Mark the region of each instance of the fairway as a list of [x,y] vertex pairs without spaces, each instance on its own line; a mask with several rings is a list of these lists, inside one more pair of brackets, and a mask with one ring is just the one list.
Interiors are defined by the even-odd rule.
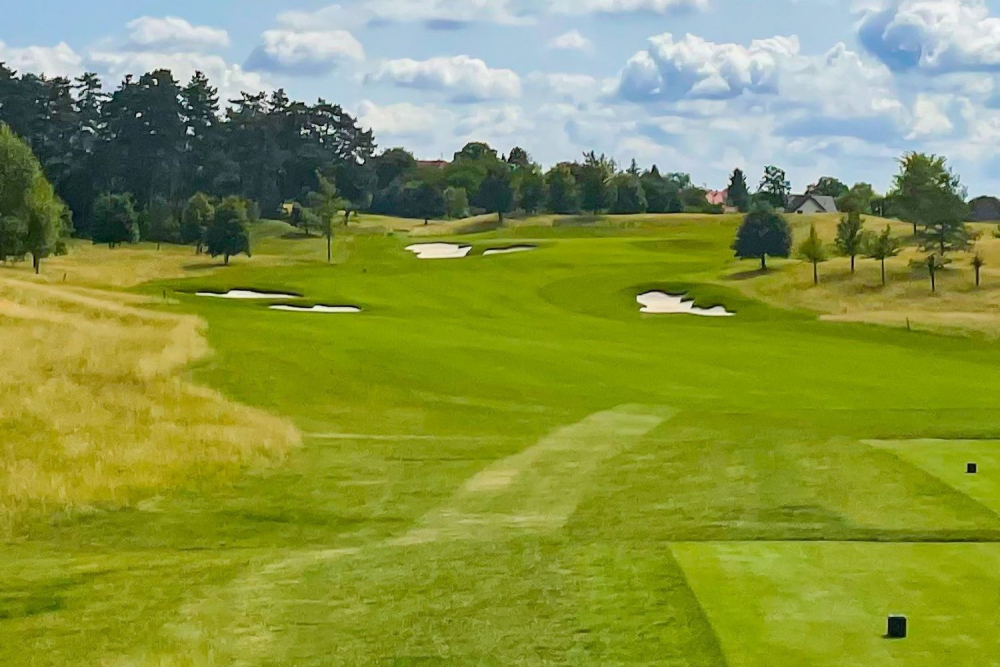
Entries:
[[[982,338],[822,319],[803,296],[780,305],[774,285],[797,279],[800,267],[790,264],[765,277],[730,258],[738,216],[614,217],[590,222],[546,216],[480,232],[434,224],[420,233],[459,248],[442,259],[420,259],[406,226],[376,217],[337,236],[330,266],[324,239],[290,237],[274,222],[256,239],[253,259],[237,258],[225,268],[176,248],[97,249],[50,260],[51,272],[36,281],[19,269],[0,269],[0,302],[63,312],[56,324],[112,328],[136,356],[153,355],[183,332],[186,352],[152,379],[120,372],[110,389],[95,381],[100,364],[77,368],[75,394],[52,379],[52,365],[22,371],[37,387],[32,400],[64,401],[91,391],[110,412],[146,381],[165,395],[203,396],[189,421],[168,410],[157,416],[177,431],[239,419],[239,442],[209,441],[210,458],[148,438],[172,467],[167,479],[129,479],[127,449],[108,465],[120,473],[121,493],[108,498],[79,483],[63,494],[0,496],[8,517],[0,554],[0,665],[177,666],[641,665],[670,667],[999,664],[1000,546],[1000,375],[1000,347]],[[721,307],[728,317],[644,313],[637,297],[651,292],[684,296],[698,312]],[[907,614],[912,636],[899,642],[883,639],[890,613]],[[26,480],[23,453],[6,448],[2,481]],[[72,443],[49,438],[53,462],[72,470]],[[5,416],[2,434],[38,429],[39,409],[15,423]],[[26,318],[20,326],[41,336],[53,318]],[[116,259],[105,278],[91,262],[102,253]]]

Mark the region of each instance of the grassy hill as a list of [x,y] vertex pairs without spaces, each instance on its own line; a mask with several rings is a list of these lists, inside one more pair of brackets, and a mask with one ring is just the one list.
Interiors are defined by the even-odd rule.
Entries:
[[[796,260],[760,277],[728,250],[739,216],[631,216],[623,218],[541,218],[474,233],[457,223],[424,240],[384,219],[338,236],[335,264],[325,265],[325,242],[269,223],[253,254],[225,268],[187,248],[85,249],[51,261],[37,282],[22,268],[0,269],[0,322],[18,344],[19,371],[0,387],[0,424],[8,428],[0,459],[71,478],[77,450],[100,453],[76,465],[88,481],[33,507],[15,497],[0,563],[0,665],[206,665],[602,665],[737,666],[986,664],[1000,649],[992,614],[1000,599],[1000,417],[994,409],[1000,351],[989,339],[862,324],[892,307],[918,316],[960,308],[991,291],[959,293],[957,267],[936,299],[918,291],[925,281],[894,259],[889,289],[873,287],[870,261],[851,279],[839,260],[821,267],[826,283],[815,289]],[[360,306],[360,315],[320,315],[273,311],[268,303],[197,297],[196,292],[248,289],[303,295],[286,303]],[[651,289],[689,293],[700,306],[726,305],[734,318],[641,314],[635,296]],[[466,259],[419,260],[404,247],[425,240],[472,244]],[[913,634],[903,642],[882,639],[887,613],[908,613]],[[485,257],[487,249],[532,244],[532,252]],[[77,400],[91,420],[86,429],[66,420]],[[831,240],[835,217],[817,217],[821,234]],[[32,307],[32,320],[11,319],[20,306]],[[49,442],[24,439],[29,432],[49,432]],[[980,476],[965,475],[968,461],[980,463]]]

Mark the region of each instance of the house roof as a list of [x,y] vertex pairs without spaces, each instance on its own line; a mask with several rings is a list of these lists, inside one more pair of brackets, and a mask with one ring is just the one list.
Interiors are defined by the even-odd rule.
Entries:
[[835,199],[830,196],[807,194],[802,195],[793,195],[789,198],[788,203],[787,210],[792,211],[796,211],[802,208],[807,201],[812,200],[823,212],[832,213],[838,212],[838,210]]

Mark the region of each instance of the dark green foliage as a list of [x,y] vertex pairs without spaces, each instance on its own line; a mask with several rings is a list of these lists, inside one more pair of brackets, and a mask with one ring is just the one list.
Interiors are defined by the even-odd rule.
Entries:
[[676,213],[683,211],[683,205],[680,196],[680,188],[674,180],[668,180],[661,175],[655,164],[651,169],[643,174],[640,179],[647,202],[647,212],[652,213]]
[[[89,73],[72,82],[61,78],[45,79],[29,74],[18,75],[0,64],[0,122],[7,121],[36,150],[47,176],[74,214],[78,233],[93,237],[95,203],[102,192],[130,192],[143,212],[161,198],[177,211],[194,192],[203,191],[215,197],[237,195],[260,202],[262,211],[276,211],[286,201],[297,201],[316,188],[315,171],[335,173],[342,192],[356,209],[369,206],[377,178],[370,166],[375,147],[372,134],[361,129],[344,109],[321,100],[312,106],[290,100],[283,92],[240,95],[222,116],[218,92],[200,71],[182,88],[167,69],[154,71],[138,77],[126,77],[110,95],[104,92],[99,78]],[[254,219],[254,209],[248,209],[249,219]]]
[[580,208],[579,192],[571,164],[565,163],[560,163],[548,171],[545,177],[546,184],[548,191],[548,209],[554,213],[561,214],[571,214],[579,212]]
[[132,195],[128,193],[122,194],[112,194],[108,193],[99,197],[95,203],[92,217],[91,238],[95,244],[107,244],[111,249],[124,243],[137,243],[140,239],[139,224],[139,218]]
[[729,205],[737,208],[740,212],[745,213],[749,210],[750,204],[750,196],[744,172],[737,168],[734,171],[730,179],[728,190],[728,201]]
[[187,245],[196,244],[200,252],[204,240],[205,232],[214,219],[215,215],[215,208],[210,198],[206,194],[198,192],[189,199],[183,212],[181,226],[179,232],[180,242]]
[[[941,224],[954,228],[966,218],[968,209],[963,211],[965,194],[958,177],[948,168],[946,159],[942,156],[911,152],[900,159],[900,172],[894,177],[893,206],[894,212],[902,219],[912,223],[915,236],[924,225]],[[949,231],[939,230],[938,238],[943,238],[948,245]],[[925,244],[934,237],[933,233],[921,240]]]
[[855,273],[856,258],[864,249],[866,242],[866,235],[864,229],[864,220],[859,212],[853,211],[845,215],[838,224],[835,244],[839,253],[843,256],[850,258],[851,266],[851,272]]
[[636,173],[624,172],[614,176],[611,181],[611,201],[610,212],[616,214],[630,214],[645,213],[648,206],[646,196],[640,178]]
[[425,182],[415,181],[403,191],[401,211],[405,217],[421,219],[427,224],[430,219],[442,218],[447,214],[448,210],[441,185]]
[[156,198],[147,208],[144,213],[146,218],[146,240],[158,243],[179,243],[181,224],[175,209],[164,199]]
[[760,259],[761,269],[766,270],[766,260],[767,256],[787,258],[791,252],[792,238],[791,229],[784,217],[766,204],[756,204],[744,218],[732,247],[738,259]]
[[604,155],[598,156],[594,151],[584,154],[584,163],[575,166],[575,175],[580,195],[580,205],[583,210],[596,214],[605,209],[609,206],[612,192],[611,187],[611,179],[617,169],[613,160]]
[[836,203],[839,211],[846,213],[850,213],[855,212],[863,215],[872,213],[882,215],[879,211],[873,210],[873,202],[876,197],[874,190],[870,184],[864,183],[856,183],[847,193],[837,197]]
[[518,180],[516,188],[520,206],[528,214],[534,214],[542,210],[546,203],[548,195],[545,179],[540,169],[534,166],[514,172]]
[[214,220],[205,233],[205,246],[208,253],[213,257],[223,256],[227,266],[231,257],[243,253],[250,257],[249,235],[247,229],[247,206],[245,201],[235,196],[231,196],[222,201],[216,209]]
[[511,183],[511,175],[509,170],[505,168],[492,169],[483,182],[477,196],[473,201],[489,213],[497,213],[501,225],[504,221],[504,215],[513,209],[515,193]]
[[841,181],[833,177],[821,177],[818,182],[807,190],[807,194],[833,197],[834,199],[838,199],[849,193],[849,188]]
[[465,190],[461,188],[446,188],[443,194],[447,218],[456,219],[460,219],[468,216],[469,203],[468,196]]
[[775,166],[767,166],[757,194],[760,200],[768,203],[773,209],[783,209],[791,192],[791,187],[785,172],[781,169]]
[[680,191],[679,195],[683,206],[683,211],[694,213],[720,213],[723,211],[717,205],[713,205],[708,202],[706,189],[690,185]]

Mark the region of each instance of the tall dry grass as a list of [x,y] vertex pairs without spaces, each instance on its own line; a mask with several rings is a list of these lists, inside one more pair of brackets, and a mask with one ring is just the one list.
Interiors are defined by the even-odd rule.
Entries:
[[199,318],[151,311],[136,303],[138,297],[0,278],[0,487],[0,537],[15,535],[29,518],[57,510],[84,511],[96,506],[126,506],[153,492],[196,478],[227,478],[245,467],[272,463],[298,443],[299,434],[289,422],[230,401],[215,392],[191,384],[180,376],[185,366],[209,353]]

